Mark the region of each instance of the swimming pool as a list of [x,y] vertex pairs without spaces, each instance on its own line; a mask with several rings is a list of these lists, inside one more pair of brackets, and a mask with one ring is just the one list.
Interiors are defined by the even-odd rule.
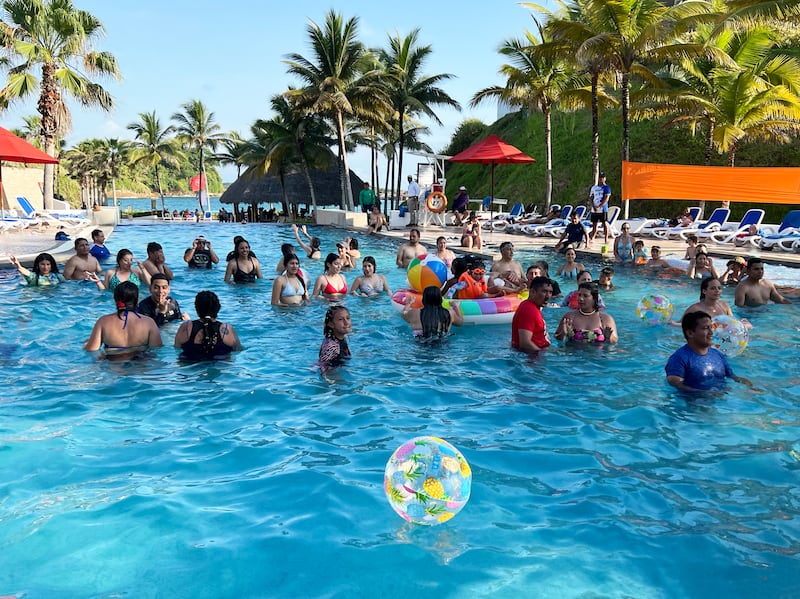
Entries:
[[[99,361],[79,349],[98,316],[112,311],[111,297],[88,285],[71,284],[55,289],[22,289],[14,271],[0,271],[0,361],[5,383],[0,400],[0,594],[34,597],[407,597],[412,594],[447,597],[616,597],[795,596],[800,594],[799,398],[797,305],[750,309],[754,337],[744,354],[731,360],[737,373],[755,380],[761,394],[737,385],[715,403],[689,404],[664,383],[663,363],[683,341],[679,327],[651,328],[636,320],[632,309],[644,291],[666,293],[680,309],[697,300],[697,284],[616,275],[619,289],[602,295],[620,327],[620,344],[608,348],[558,346],[534,359],[509,350],[510,327],[463,327],[442,346],[419,347],[387,298],[346,300],[353,317],[352,362],[324,382],[313,366],[322,337],[323,303],[297,310],[272,309],[269,281],[242,287],[222,284],[224,268],[208,272],[185,271],[180,256],[196,234],[205,234],[223,257],[237,233],[247,237],[269,275],[292,231],[273,225],[212,224],[120,227],[108,243],[111,248],[129,247],[142,259],[147,241],[159,240],[178,277],[172,292],[192,316],[194,291],[211,287],[221,295],[221,319],[235,324],[246,349],[227,363],[180,364],[171,346],[176,326],[164,330],[166,346],[149,359],[127,363]],[[397,517],[383,496],[383,469],[396,446],[425,433],[444,437],[461,450],[473,469],[472,498],[456,519],[436,528],[413,527]],[[374,255],[395,290],[405,276],[393,267],[396,247],[391,241],[360,237],[363,255]],[[318,230],[324,249],[333,247],[335,232]],[[551,334],[563,310],[545,310]],[[302,266],[316,276],[323,268],[304,259]]]

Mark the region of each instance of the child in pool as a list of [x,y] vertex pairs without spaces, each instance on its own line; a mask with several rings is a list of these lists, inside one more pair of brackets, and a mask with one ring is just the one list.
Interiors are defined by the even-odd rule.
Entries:
[[346,337],[352,330],[350,311],[345,307],[338,304],[329,308],[326,313],[324,323],[324,339],[319,351],[319,365],[322,373],[339,366],[351,357]]
[[53,286],[65,281],[65,278],[59,272],[57,264],[53,256],[48,253],[41,253],[35,259],[31,271],[20,264],[19,260],[13,255],[9,258],[11,263],[25,280],[29,286]]

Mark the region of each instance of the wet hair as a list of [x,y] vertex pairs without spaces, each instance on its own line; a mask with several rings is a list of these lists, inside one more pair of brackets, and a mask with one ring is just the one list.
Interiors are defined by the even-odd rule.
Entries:
[[234,249],[239,243],[239,242],[245,239],[243,236],[239,235],[238,235],[233,238]]
[[763,260],[761,258],[754,256],[752,256],[748,258],[747,263],[746,265],[748,269],[754,265],[759,264],[763,264]]
[[[288,254],[284,255],[284,267],[286,267],[290,261],[295,260],[300,264],[300,260],[298,256],[292,252]],[[303,289],[304,295],[307,291],[305,282],[302,277],[298,273],[297,278],[300,282]]]
[[167,276],[165,274],[161,273],[156,273],[151,276],[151,280],[150,284],[151,288],[153,284],[156,281],[162,280],[167,282],[169,285],[169,280]]
[[644,247],[645,244],[643,240],[636,240],[634,244],[634,248],[639,247],[645,248]]
[[163,250],[163,247],[157,242],[149,242],[147,245],[146,250],[148,255],[152,253],[154,253],[160,250]]
[[88,241],[87,239],[82,237],[79,237],[74,240],[74,248],[77,248],[79,243],[84,242],[88,243]]
[[285,262],[287,258],[290,254],[294,255],[294,246],[289,243],[285,243],[281,245],[281,252],[283,256],[284,262]]
[[537,267],[543,272],[545,276],[549,276],[549,266],[547,262],[543,260],[542,260],[535,262],[533,266]]
[[451,264],[451,271],[455,279],[457,279],[468,270],[468,267],[466,257],[461,256],[454,259]]
[[421,238],[421,234],[419,230],[420,229],[415,228],[412,228],[410,231],[410,233],[415,232],[419,238],[420,236]]
[[333,263],[335,261],[340,259],[340,257],[338,253],[329,253],[326,257],[324,262],[325,270],[327,271]]
[[699,321],[706,318],[711,320],[711,316],[707,313],[703,311],[695,311],[684,314],[681,320],[681,326],[685,338],[687,338],[687,332],[695,330]]
[[700,251],[695,254],[695,261],[701,256],[706,257],[704,258],[708,259],[708,255],[706,252]]
[[529,284],[529,291],[535,291],[540,289],[546,285],[552,285],[551,281],[548,277],[544,276],[539,276],[532,279]]
[[603,276],[603,275],[608,276],[613,276],[615,271],[612,267],[608,266],[606,266],[601,270],[600,275]]
[[310,242],[310,247],[314,250],[319,250],[321,246],[321,241],[319,237],[311,237]]
[[131,251],[127,248],[123,248],[118,251],[116,258],[116,262],[118,266],[122,263],[121,262],[126,255],[133,255]]
[[352,249],[357,250],[359,246],[358,241],[357,239],[353,238],[351,238],[349,242],[349,248]]
[[466,270],[485,269],[485,264],[483,259],[479,256],[473,254],[469,254],[464,257],[466,265]]
[[39,266],[42,262],[49,261],[51,265],[51,273],[57,274],[59,271],[55,258],[51,254],[47,253],[40,253],[35,259],[31,271],[37,275],[41,275]]
[[[247,243],[249,246],[249,242],[243,237],[239,236],[237,236],[234,241],[235,241],[235,253],[239,254],[238,253],[239,246],[243,243]],[[250,254],[250,252],[247,253]]]
[[203,352],[207,355],[213,355],[216,346],[220,340],[220,326],[212,321],[216,318],[221,307],[218,296],[212,291],[205,290],[197,293],[195,300],[195,308],[202,325],[202,338],[200,344]]
[[129,311],[136,311],[138,304],[139,290],[137,285],[129,281],[124,281],[115,287],[114,292],[114,298],[117,309],[117,314],[120,318],[123,313]]
[[325,338],[335,338],[333,331],[332,323],[337,313],[344,311],[349,314],[349,310],[343,305],[334,305],[329,308],[325,314],[323,330],[323,334]]
[[577,289],[586,289],[590,291],[593,299],[594,305],[593,307],[596,311],[599,307],[599,294],[598,287],[595,283],[589,282],[584,282],[579,285]]
[[366,256],[362,261],[362,265],[366,263],[372,265],[375,272],[377,270],[376,262],[373,256]]
[[697,235],[693,234],[689,234],[685,236],[687,241],[692,241],[696,243],[698,240],[698,239]]
[[103,233],[104,232],[100,229],[95,229],[91,231],[91,235],[93,240],[97,238],[99,235]]
[[576,280],[580,280],[582,276],[586,274],[590,276],[590,281],[594,279],[593,278],[589,270],[581,270],[577,275]]
[[422,302],[423,306],[420,312],[420,319],[422,327],[422,338],[440,337],[446,334],[449,330],[451,322],[451,316],[449,311],[442,306],[442,299],[441,288],[434,286],[428,286],[423,290],[422,297]]
[[712,281],[717,281],[721,283],[719,279],[712,277],[708,277],[703,279],[700,286],[700,300],[705,299],[707,289],[709,285]]

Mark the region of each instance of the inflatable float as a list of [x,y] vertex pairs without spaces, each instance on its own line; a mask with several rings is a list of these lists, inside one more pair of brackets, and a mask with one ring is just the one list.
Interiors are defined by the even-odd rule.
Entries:
[[[527,298],[527,290],[517,295],[511,295],[495,298],[472,299],[452,300],[463,316],[464,324],[483,325],[508,324],[512,321],[514,314],[521,302]],[[408,299],[412,299],[411,307],[416,308],[422,308],[421,300],[422,294],[414,289],[403,289],[394,293],[392,297],[392,304],[398,313],[402,311]],[[450,307],[450,300],[443,300],[443,307]]]

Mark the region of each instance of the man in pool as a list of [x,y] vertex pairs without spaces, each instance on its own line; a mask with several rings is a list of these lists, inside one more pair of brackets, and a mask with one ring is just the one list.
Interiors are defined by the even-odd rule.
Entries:
[[747,262],[746,272],[747,276],[739,282],[735,290],[735,306],[740,307],[751,307],[765,305],[771,300],[776,303],[785,304],[793,303],[781,295],[772,282],[764,278],[764,263],[759,257],[750,257]]
[[505,241],[500,244],[501,259],[494,262],[490,270],[490,275],[502,278],[513,287],[519,288],[526,281],[524,271],[521,263],[513,259],[514,251],[514,245],[509,241]]
[[219,263],[219,258],[211,246],[211,242],[200,235],[193,241],[192,246],[185,251],[184,257],[184,261],[187,262],[189,268],[206,269],[211,269],[213,265]]
[[138,306],[138,313],[151,317],[156,323],[160,327],[169,322],[179,320],[190,320],[188,313],[182,313],[178,302],[169,295],[171,290],[169,280],[165,274],[161,273],[157,273],[151,276],[150,291],[150,296],[142,300]]
[[427,253],[426,248],[419,243],[420,237],[420,232],[417,228],[412,228],[409,233],[409,241],[407,244],[403,244],[398,250],[396,260],[396,265],[400,268],[406,269],[412,260],[416,257]]
[[111,257],[111,251],[104,245],[105,239],[104,232],[100,229],[94,229],[91,233],[93,243],[92,244],[89,250],[90,254],[96,258],[99,262],[103,262]]
[[681,320],[681,324],[686,343],[669,358],[665,368],[667,382],[677,389],[691,392],[720,390],[724,388],[727,377],[751,387],[753,383],[746,378],[735,376],[724,354],[713,347],[713,323],[710,315],[704,311],[687,312]]
[[529,298],[522,302],[515,313],[512,322],[512,338],[511,342],[512,348],[528,353],[535,353],[546,348],[551,344],[546,325],[541,312],[541,308],[549,303],[553,292],[551,280],[543,276],[533,277],[529,285]]
[[100,273],[102,270],[98,260],[90,254],[88,240],[84,238],[78,238],[74,240],[75,255],[69,258],[64,266],[63,275],[66,280],[86,280],[88,275],[93,274]]

